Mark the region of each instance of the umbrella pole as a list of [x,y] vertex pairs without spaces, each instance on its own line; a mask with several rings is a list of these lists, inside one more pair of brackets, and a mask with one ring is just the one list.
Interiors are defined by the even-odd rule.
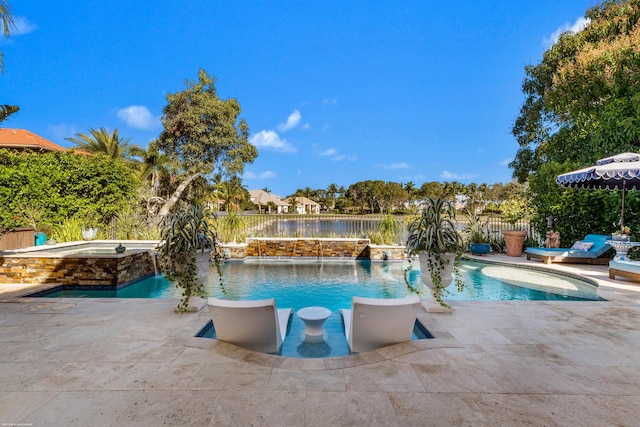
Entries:
[[622,197],[622,207],[620,225],[620,230],[623,231],[624,229],[624,220],[625,200],[626,190],[625,186],[626,182],[624,181],[623,180]]

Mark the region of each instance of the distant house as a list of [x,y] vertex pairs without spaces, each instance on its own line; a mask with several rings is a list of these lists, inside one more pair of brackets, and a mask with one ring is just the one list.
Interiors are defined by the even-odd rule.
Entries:
[[[295,197],[296,207],[296,213],[300,214],[304,214],[308,213],[313,214],[320,214],[320,204],[312,200],[302,196]],[[289,206],[291,202],[291,198],[288,198],[284,200]]]
[[[259,211],[260,210],[266,211],[270,213],[287,213],[290,206],[279,197],[263,190],[250,190],[249,193],[251,202],[258,207]],[[275,212],[271,211],[275,208]]]
[[22,129],[4,128],[0,128],[0,148],[6,148],[18,150],[29,150],[46,152],[57,151],[66,151],[67,149],[52,142],[32,132]]

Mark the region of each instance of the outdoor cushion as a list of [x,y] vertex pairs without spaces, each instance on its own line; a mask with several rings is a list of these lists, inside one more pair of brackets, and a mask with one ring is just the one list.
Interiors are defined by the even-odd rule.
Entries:
[[570,249],[573,250],[582,250],[586,251],[590,250],[593,245],[593,242],[580,241],[576,241],[572,246]]

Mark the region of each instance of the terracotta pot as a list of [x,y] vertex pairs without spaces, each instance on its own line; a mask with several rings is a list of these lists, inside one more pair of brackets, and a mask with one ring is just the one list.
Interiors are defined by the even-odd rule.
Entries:
[[522,255],[524,243],[527,233],[526,231],[520,230],[503,230],[502,233],[505,240],[506,252],[508,256],[516,257],[520,257]]

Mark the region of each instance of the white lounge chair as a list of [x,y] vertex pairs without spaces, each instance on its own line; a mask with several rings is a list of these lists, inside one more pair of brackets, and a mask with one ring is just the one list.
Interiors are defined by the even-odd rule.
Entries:
[[279,354],[284,338],[287,333],[293,309],[277,309],[275,299],[271,299],[252,301],[235,301],[213,298],[208,298],[208,306],[212,319],[217,339],[245,348],[261,352]]
[[420,301],[418,296],[414,295],[409,297],[396,299],[379,299],[359,297],[352,297],[352,309],[340,309],[344,325],[345,332],[351,353],[356,353],[368,351],[394,344],[411,340]]

